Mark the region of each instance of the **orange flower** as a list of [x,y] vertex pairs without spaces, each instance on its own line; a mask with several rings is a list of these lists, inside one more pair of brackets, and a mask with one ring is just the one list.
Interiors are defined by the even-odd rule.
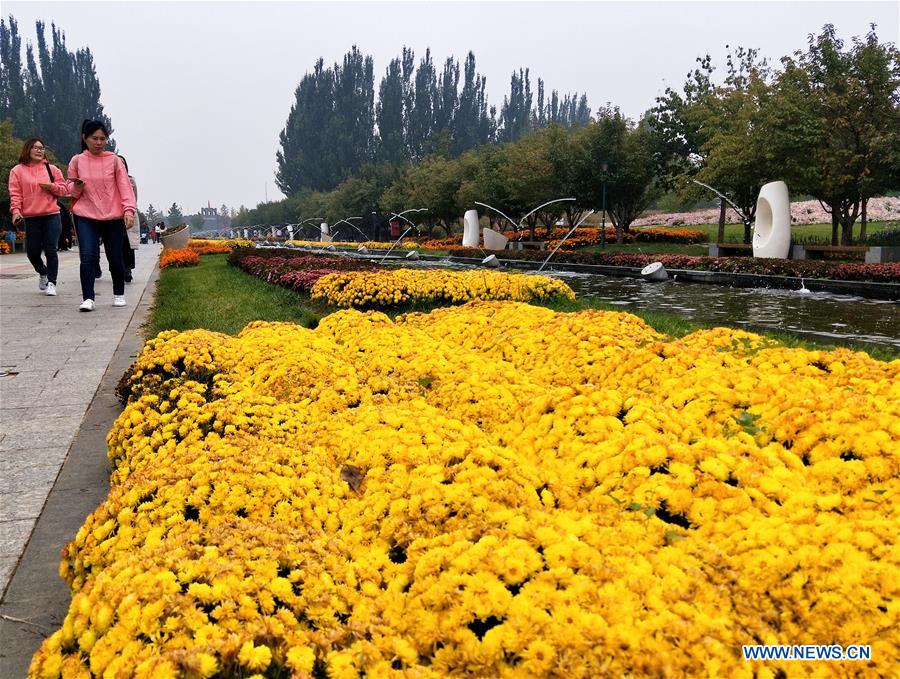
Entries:
[[160,259],[160,268],[195,266],[199,264],[200,258],[199,254],[194,250],[189,247],[181,249],[164,249],[161,254]]

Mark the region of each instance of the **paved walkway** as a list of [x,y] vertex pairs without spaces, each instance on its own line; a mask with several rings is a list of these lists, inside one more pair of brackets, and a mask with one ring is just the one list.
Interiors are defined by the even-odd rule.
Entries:
[[[61,252],[57,297],[48,297],[38,291],[38,278],[23,253],[0,256],[0,592],[0,629],[2,633],[0,664],[3,678],[24,676],[23,664],[65,612],[59,605],[68,593],[64,583],[50,574],[58,568],[59,552],[86,516],[106,494],[104,436],[119,409],[112,390],[142,344],[139,329],[152,297],[160,245],[142,245],[138,251],[133,283],[126,285],[127,307],[113,309],[110,275],[102,256],[103,276],[96,284],[97,308],[93,313],[80,313],[77,306],[81,303],[78,251]],[[15,641],[25,633],[26,644]]]

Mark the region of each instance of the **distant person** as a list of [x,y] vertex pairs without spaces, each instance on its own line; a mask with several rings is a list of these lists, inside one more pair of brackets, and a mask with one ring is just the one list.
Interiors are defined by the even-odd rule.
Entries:
[[68,194],[69,187],[60,170],[46,160],[46,146],[40,138],[33,137],[25,141],[20,151],[18,162],[10,171],[9,178],[10,209],[14,226],[24,222],[27,257],[39,276],[39,290],[50,296],[57,296],[58,257],[57,252],[62,226],[57,198]]
[[[135,253],[140,244],[140,234],[139,215],[136,211],[135,216],[135,224],[130,228],[126,228],[123,243],[123,255],[125,274],[124,279],[126,283],[130,283],[133,279],[132,272],[136,265]],[[135,203],[137,203],[137,189],[134,177],[129,174],[128,177],[134,193],[135,199]],[[126,159],[120,155],[120,157],[128,173],[128,164]]]
[[75,215],[80,257],[80,273],[83,301],[79,308],[86,313],[95,310],[95,273],[99,260],[99,245],[102,237],[113,284],[113,307],[125,307],[124,284],[123,242],[126,228],[133,228],[136,214],[136,200],[125,166],[118,156],[106,150],[109,134],[104,122],[93,120],[84,120],[81,130],[81,142],[82,152],[71,159],[68,170],[69,179],[73,181],[72,193],[74,197],[72,211]]

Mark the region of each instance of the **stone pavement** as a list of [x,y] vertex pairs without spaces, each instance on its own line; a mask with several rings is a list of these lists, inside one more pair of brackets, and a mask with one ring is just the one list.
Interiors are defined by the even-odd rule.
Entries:
[[61,252],[57,297],[48,297],[38,291],[38,277],[23,253],[0,256],[0,592],[0,678],[24,677],[31,654],[61,622],[68,605],[68,589],[57,574],[60,551],[109,489],[104,438],[120,408],[113,389],[143,343],[140,328],[152,301],[160,246],[150,244],[139,248],[133,282],[126,285],[127,307],[113,309],[111,281],[105,259],[101,254],[102,278],[96,282],[96,311],[82,314],[77,251]]

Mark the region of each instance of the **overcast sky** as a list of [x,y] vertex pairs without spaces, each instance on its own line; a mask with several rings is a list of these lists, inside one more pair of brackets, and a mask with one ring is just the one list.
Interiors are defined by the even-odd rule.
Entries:
[[844,40],[863,35],[874,22],[881,41],[897,43],[899,2],[881,2],[335,2],[3,2],[2,14],[15,16],[24,42],[34,42],[34,20],[52,22],[65,31],[68,49],[91,48],[102,90],[101,101],[112,121],[119,150],[126,157],[139,186],[140,208],[166,208],[176,201],[187,215],[206,205],[235,207],[283,198],[273,182],[278,136],[287,118],[298,82],[320,56],[328,65],[340,60],[353,44],[374,57],[376,89],[389,61],[406,45],[414,49],[417,63],[428,46],[438,67],[451,54],[462,62],[468,50],[474,51],[478,70],[487,77],[488,101],[499,109],[514,69],[530,67],[534,91],[539,76],[549,90],[586,92],[592,111],[609,101],[631,118],[640,117],[667,85],[680,86],[698,56],[709,52],[717,64],[724,65],[725,44],[755,47],[773,62],[806,46],[807,36],[831,22]]

